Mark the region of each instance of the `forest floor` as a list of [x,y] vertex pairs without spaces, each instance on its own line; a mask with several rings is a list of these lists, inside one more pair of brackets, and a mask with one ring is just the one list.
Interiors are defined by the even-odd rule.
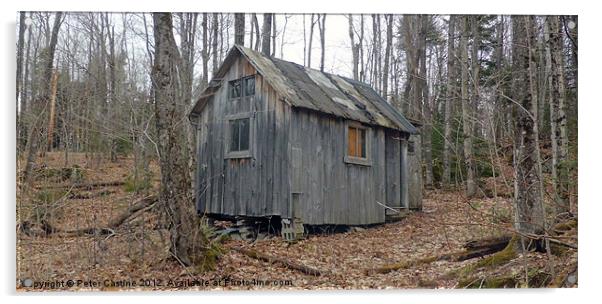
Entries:
[[[425,193],[422,211],[411,213],[400,221],[347,232],[310,235],[304,240],[291,244],[284,242],[278,235],[251,242],[230,239],[223,242],[224,253],[218,260],[215,270],[202,273],[181,266],[168,258],[166,240],[167,231],[161,228],[157,215],[153,212],[142,212],[119,227],[110,235],[28,235],[17,229],[17,289],[25,291],[38,290],[154,290],[159,289],[206,290],[220,290],[357,289],[432,288],[459,288],[459,282],[468,278],[483,282],[488,278],[514,277],[518,283],[526,271],[549,272],[551,264],[557,272],[577,264],[577,250],[569,249],[561,255],[554,255],[551,262],[545,253],[518,254],[516,258],[494,267],[484,267],[465,272],[460,271],[481,258],[457,262],[443,260],[414,265],[384,274],[365,272],[376,267],[461,251],[467,241],[506,234],[511,230],[513,213],[508,189],[497,192],[507,197],[467,199],[458,191],[429,190]],[[156,190],[158,182],[158,167],[152,164],[150,168],[154,178],[152,188],[145,193],[134,194],[126,185],[107,186],[83,191],[91,198],[72,198],[64,192],[46,204],[44,218],[60,229],[71,229],[88,227],[103,227],[112,218],[127,209],[130,204]],[[122,157],[115,163],[86,157],[82,154],[71,154],[67,167],[77,163],[83,170],[85,182],[94,182],[124,180],[131,175],[134,160]],[[319,276],[307,275],[277,263],[269,263],[248,257],[232,247],[240,247],[318,269],[323,273]],[[18,223],[40,212],[31,203],[43,197],[54,197],[40,189],[36,194],[28,193],[18,196],[17,215]],[[45,158],[46,167],[66,167],[62,153],[48,153]],[[31,279],[32,287],[23,287],[24,279]],[[39,185],[50,184],[54,181],[42,180]]]

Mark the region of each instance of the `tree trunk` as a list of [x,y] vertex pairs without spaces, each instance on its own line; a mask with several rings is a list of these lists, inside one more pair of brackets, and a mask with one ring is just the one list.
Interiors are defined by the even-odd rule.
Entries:
[[568,193],[568,168],[567,164],[568,156],[568,144],[565,107],[565,85],[563,51],[564,37],[561,24],[558,16],[548,16],[546,21],[550,31],[550,60],[551,82],[550,111],[552,154],[552,175],[555,199],[555,208],[557,213],[570,212],[570,207]]
[[447,61],[447,80],[445,105],[444,122],[444,138],[443,161],[443,172],[442,181],[444,185],[449,185],[451,182],[451,172],[450,157],[452,146],[451,136],[452,126],[452,106],[454,102],[456,92],[455,88],[456,74],[455,76],[456,57],[454,44],[455,36],[455,25],[456,15],[450,15],[448,32]]
[[50,106],[49,113],[48,125],[47,134],[47,139],[46,150],[51,152],[54,140],[55,115],[56,109],[56,96],[58,81],[58,71],[54,70],[52,74],[51,81],[50,98],[49,102]]
[[201,82],[201,90],[207,87],[209,79],[208,76],[208,63],[209,59],[208,44],[208,13],[203,13],[203,18],[201,24],[202,29],[202,33],[203,47],[201,52],[202,62],[202,70],[203,72]]
[[217,13],[213,13],[212,18],[212,70],[212,76],[213,78],[218,68],[218,36],[219,32],[218,29],[219,25],[218,20],[218,15]]
[[203,242],[199,240],[199,228],[200,222],[194,210],[189,177],[187,139],[180,126],[181,122],[186,120],[186,107],[187,103],[183,98],[182,89],[180,85],[178,69],[177,65],[180,59],[173,33],[172,17],[170,13],[153,13],[155,45],[155,62],[152,73],[152,83],[155,88],[155,114],[156,128],[158,135],[158,146],[161,181],[159,200],[162,205],[170,232],[170,253],[180,262],[185,265],[192,265],[203,252]]
[[534,39],[532,21],[530,16],[512,16],[513,26],[513,50],[512,54],[513,66],[512,70],[513,86],[513,100],[519,104],[514,108],[516,128],[514,164],[515,172],[515,192],[514,199],[516,216],[515,221],[516,229],[522,233],[538,234],[545,230],[542,205],[541,187],[537,160],[539,148],[537,144],[537,94],[534,88],[536,84],[533,75],[536,65],[531,55]]
[[469,198],[476,194],[476,185],[474,177],[473,155],[471,121],[471,108],[469,104],[468,85],[469,80],[468,69],[468,52],[467,33],[469,33],[467,16],[462,16],[462,28],[460,44],[461,60],[461,97],[463,141],[463,145],[464,159],[466,171],[466,194]]
[[418,80],[420,84],[417,94],[421,97],[419,102],[422,106],[424,119],[424,123],[422,137],[425,171],[425,186],[428,188],[432,188],[434,183],[432,157],[432,130],[433,126],[431,98],[427,81],[427,71],[426,56],[427,58],[426,48],[427,30],[430,23],[430,17],[426,15],[419,15],[419,30],[418,34],[419,44],[419,67],[420,65]]
[[242,46],[244,45],[245,29],[245,14],[243,13],[235,13],[235,25],[234,23],[235,31],[235,41],[234,43]]
[[253,15],[253,23],[255,31],[255,42],[254,49],[255,51],[259,51],[260,43],[261,42],[260,35],[260,31],[257,16],[254,12]]
[[364,38],[364,14],[360,15],[360,29],[359,46],[359,50],[360,66],[361,70],[359,72],[359,80],[363,82],[365,81],[365,75],[364,54],[364,50],[363,46]]
[[41,99],[37,106],[35,112],[37,117],[35,121],[31,124],[28,142],[29,147],[26,160],[26,164],[24,172],[24,180],[26,185],[31,186],[32,180],[32,168],[34,167],[36,160],[40,142],[41,128],[44,125],[43,120],[44,115],[52,94],[51,89],[51,82],[55,50],[58,39],[58,34],[62,21],[62,12],[58,12],[57,11],[52,29],[51,36],[48,48],[45,54],[43,76],[41,84],[42,86],[42,91]]
[[349,26],[348,28],[352,54],[352,61],[353,79],[358,81],[359,77],[358,67],[359,63],[359,46],[355,44],[355,41],[354,36],[355,38],[353,22],[353,17],[350,13],[348,16]]
[[275,57],[277,42],[276,44],[277,32],[276,19],[276,15],[272,14],[272,30],[271,37],[272,41],[271,46],[271,56],[274,57]]
[[271,36],[272,28],[271,30],[272,24],[272,14],[270,13],[264,13],[263,16],[262,39],[262,53],[267,56],[270,56],[270,44]]
[[[25,12],[21,11],[19,14],[19,28],[17,49],[16,76],[16,115],[17,135],[19,135],[20,128],[20,120],[22,117],[23,110],[21,107],[21,112],[19,111],[20,107],[23,103],[23,101],[19,100],[20,94],[23,85],[23,68],[24,46],[25,32],[26,28],[25,21]],[[17,143],[17,149],[20,147]]]
[[[29,95],[27,94],[28,88],[28,82],[30,87],[33,80],[29,82],[30,66],[30,55],[32,40],[32,31],[30,27],[28,31],[27,46],[24,65],[25,69],[23,79],[22,87],[20,91],[21,94],[20,99],[20,117],[18,122],[18,126],[19,126],[17,147],[19,152],[22,152],[21,149],[26,146],[27,140],[26,133],[27,135],[27,122],[23,119],[23,114],[29,111],[28,105],[28,101]],[[20,160],[22,154],[17,154]]]
[[386,100],[389,100],[388,87],[389,77],[390,63],[391,53],[393,41],[393,16],[389,14],[385,17],[387,25],[386,36],[386,42],[384,63],[383,70],[382,92],[383,96]]
[[310,67],[311,69],[311,56],[312,52],[313,36],[314,29],[315,23],[314,18],[314,14],[311,14],[310,31],[309,35],[309,39],[307,53],[307,67]]
[[320,22],[320,17],[318,14],[318,21],[320,32],[321,51],[320,70],[320,71],[324,71],[325,51],[325,28],[326,14],[322,14],[322,18]]

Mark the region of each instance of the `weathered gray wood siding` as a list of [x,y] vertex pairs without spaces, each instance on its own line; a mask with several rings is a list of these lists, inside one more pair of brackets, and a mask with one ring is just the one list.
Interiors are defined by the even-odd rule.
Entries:
[[[387,129],[385,132],[385,151],[386,191],[386,202],[382,202],[388,206],[393,207],[402,207],[401,200],[401,173],[402,169],[401,154],[401,143],[402,137],[401,132],[394,130]],[[388,213],[393,211],[387,210]]]
[[301,172],[292,172],[290,179],[298,179],[299,184],[294,202],[300,205],[292,207],[300,212],[300,216],[305,224],[336,224],[359,225],[385,222],[385,209],[376,202],[384,203],[386,199],[385,140],[385,132],[383,128],[369,128],[367,134],[370,138],[370,143],[371,166],[344,163],[344,157],[346,152],[345,141],[345,130],[347,126],[344,120],[307,110],[293,109],[293,113],[290,127],[290,151],[300,151],[290,154],[296,156],[301,156],[301,160],[292,160],[297,164],[290,169],[300,168]]
[[[197,210],[202,213],[212,214],[254,216],[279,215],[288,216],[290,191],[288,175],[288,126],[290,118],[290,107],[277,99],[278,95],[255,70],[251,64],[242,57],[235,61],[223,79],[221,86],[202,111],[197,127],[198,139]],[[226,158],[225,145],[228,115],[249,114],[251,118],[251,136],[250,140],[251,158]],[[254,96],[237,100],[228,100],[228,81],[255,74],[256,87]]]
[[409,178],[408,182],[409,192],[409,208],[415,210],[422,210],[422,179],[421,156],[421,136],[417,134],[410,136],[408,144],[412,146],[408,148],[408,153],[407,151],[408,158],[407,162],[408,166],[408,172]]

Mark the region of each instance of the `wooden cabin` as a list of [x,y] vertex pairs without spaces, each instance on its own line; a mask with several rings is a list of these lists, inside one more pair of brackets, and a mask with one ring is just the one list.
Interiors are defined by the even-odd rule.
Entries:
[[419,137],[416,127],[386,101],[367,84],[261,54],[250,49],[237,45],[232,48],[191,111],[190,118],[197,131],[198,147],[196,190],[196,204],[199,214],[217,218],[258,217],[279,217],[286,223],[313,225],[367,225],[385,222],[386,214],[405,209],[421,209],[421,199]]

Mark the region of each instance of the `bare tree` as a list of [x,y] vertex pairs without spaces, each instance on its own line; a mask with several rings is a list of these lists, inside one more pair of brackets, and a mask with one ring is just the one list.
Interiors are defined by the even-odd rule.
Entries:
[[451,178],[450,156],[452,144],[451,138],[452,124],[452,111],[456,93],[454,84],[456,79],[455,68],[456,64],[455,43],[454,45],[455,37],[455,27],[456,15],[450,15],[448,29],[447,54],[447,76],[444,121],[444,137],[443,160],[443,174],[442,178],[443,184],[447,185],[450,184]]
[[466,195],[469,197],[474,196],[476,192],[475,174],[473,156],[471,121],[471,108],[469,104],[469,98],[468,85],[469,81],[468,68],[469,63],[468,58],[468,35],[469,31],[468,24],[468,16],[461,16],[462,28],[460,41],[461,63],[461,97],[462,119],[463,142],[464,162],[466,170]]
[[155,41],[155,62],[152,73],[152,82],[155,89],[155,119],[158,138],[157,145],[161,174],[160,199],[170,232],[170,252],[174,258],[185,265],[191,265],[198,261],[204,251],[204,245],[199,232],[200,222],[195,214],[192,199],[188,160],[187,138],[179,124],[186,119],[185,107],[188,103],[183,97],[179,79],[178,62],[181,60],[173,34],[172,17],[170,13],[153,13],[153,29]]
[[548,47],[550,51],[549,68],[551,84],[550,105],[550,118],[552,153],[552,175],[555,199],[556,203],[555,207],[558,213],[569,212],[570,208],[568,193],[568,149],[567,124],[565,105],[565,98],[566,94],[565,89],[564,64],[564,37],[562,27],[559,16],[546,16],[546,23],[549,30],[549,43]]
[[318,23],[320,35],[321,52],[320,69],[322,71],[324,71],[325,50],[325,32],[326,24],[325,26],[326,18],[326,14],[322,14],[322,18],[320,20],[320,16],[318,14]]
[[307,50],[307,66],[311,68],[311,61],[312,55],[311,57],[312,52],[313,36],[314,29],[315,23],[314,18],[314,14],[311,14],[310,27],[309,38]]
[[270,13],[267,13],[263,14],[263,21],[262,34],[261,32],[262,38],[262,43],[261,41],[262,49],[262,53],[266,55],[266,56],[270,56],[271,52],[270,51],[270,44],[272,28],[272,15],[274,15]]
[[244,45],[245,29],[245,14],[243,13],[235,13],[235,26],[234,24],[235,30],[235,42],[233,43],[240,45]]
[[382,89],[383,95],[385,99],[389,100],[388,88],[390,64],[390,60],[393,41],[393,16],[389,14],[385,16],[387,26],[386,33],[386,44],[385,51],[384,64],[382,74],[383,74]]
[[[259,23],[258,22],[257,15],[254,13],[253,12],[252,19],[252,27],[254,28],[255,34],[255,44],[253,48],[255,51],[259,51],[260,43],[261,42],[260,35]],[[252,38],[251,41],[253,40]]]
[[418,40],[419,74],[416,84],[418,85],[416,91],[419,98],[416,103],[421,105],[424,119],[424,131],[422,135],[423,150],[425,169],[425,186],[431,188],[434,182],[432,159],[432,131],[433,127],[431,98],[429,92],[427,77],[427,34],[430,23],[430,16],[424,15],[419,15],[418,20],[418,25],[419,29],[418,34]]
[[202,63],[202,76],[201,85],[204,89],[208,84],[209,79],[208,72],[209,51],[208,50],[208,13],[203,13],[203,17],[201,25],[202,29],[202,38],[203,46],[201,51]]
[[19,111],[20,103],[23,103],[19,101],[20,93],[22,88],[23,78],[23,67],[24,47],[25,33],[26,29],[25,18],[26,20],[25,13],[23,11],[19,13],[19,27],[17,48],[16,87],[16,97],[17,107],[16,105],[17,132],[19,132],[19,128],[20,124],[19,121],[20,115]]
[[274,57],[275,57],[277,42],[276,44],[277,35],[276,16],[275,14],[272,14],[272,32],[271,37],[272,41],[271,46],[271,56]]
[[349,14],[348,17],[349,25],[348,29],[350,40],[352,55],[352,61],[353,79],[355,80],[359,80],[359,44],[355,44],[355,31],[353,21],[353,15]]
[[40,126],[45,125],[39,122],[44,119],[49,102],[52,97],[52,92],[51,81],[53,70],[54,56],[56,48],[60,26],[61,26],[63,13],[61,12],[56,12],[48,47],[44,55],[43,80],[41,83],[42,87],[40,101],[35,112],[37,122],[31,123],[28,139],[28,145],[26,163],[24,174],[24,180],[26,185],[30,186],[32,181],[32,168],[34,167],[38,151],[41,132]]
[[213,13],[212,16],[212,35],[211,39],[212,43],[212,77],[216,73],[218,66],[218,38],[219,28],[218,13]]
[[539,150],[537,143],[537,96],[535,88],[536,82],[533,76],[536,63],[532,55],[535,39],[532,16],[512,16],[513,30],[512,70],[513,76],[513,100],[518,103],[514,110],[516,117],[516,132],[514,157],[515,179],[515,198],[514,196],[516,214],[515,223],[517,230],[523,233],[539,234],[544,230],[544,221],[542,204],[541,183],[537,162]]

